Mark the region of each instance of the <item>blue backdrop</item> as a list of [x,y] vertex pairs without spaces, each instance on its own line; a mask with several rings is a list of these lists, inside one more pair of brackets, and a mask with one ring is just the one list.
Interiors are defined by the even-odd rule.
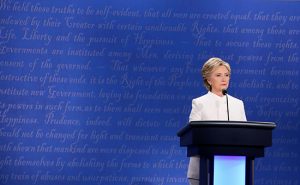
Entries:
[[248,121],[271,121],[277,124],[273,138],[273,146],[267,149],[265,157],[255,161],[255,185],[299,185],[299,101],[300,91],[299,64],[300,6],[299,1],[201,1],[170,0],[166,1],[134,0],[104,1],[41,1],[27,0],[23,1],[1,0],[0,5],[0,158],[0,184],[79,184],[164,185],[187,184],[186,175],[188,161],[185,149],[180,147],[176,132],[187,123],[192,99],[206,93],[200,74],[200,69],[205,61],[212,56],[220,57],[231,64],[232,72],[229,94],[244,100]]

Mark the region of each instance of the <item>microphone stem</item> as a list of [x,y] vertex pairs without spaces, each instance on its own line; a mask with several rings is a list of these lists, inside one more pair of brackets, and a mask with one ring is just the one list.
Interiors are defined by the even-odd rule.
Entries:
[[226,93],[226,98],[227,108],[227,112],[228,122],[229,120],[229,110],[228,101],[228,97]]

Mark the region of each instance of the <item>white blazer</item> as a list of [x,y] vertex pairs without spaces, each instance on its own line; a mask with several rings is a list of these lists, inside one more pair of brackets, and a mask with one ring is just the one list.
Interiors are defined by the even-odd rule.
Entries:
[[[202,96],[192,100],[192,109],[189,118],[189,122],[193,121],[208,120],[228,120],[227,113],[227,109],[226,96],[220,97],[215,94],[211,92],[209,92]],[[246,121],[246,117],[245,112],[244,105],[243,101],[228,95],[229,118],[232,121]],[[199,179],[199,164],[200,160],[199,156],[190,157],[190,159],[188,170],[188,175],[187,173],[188,178]]]

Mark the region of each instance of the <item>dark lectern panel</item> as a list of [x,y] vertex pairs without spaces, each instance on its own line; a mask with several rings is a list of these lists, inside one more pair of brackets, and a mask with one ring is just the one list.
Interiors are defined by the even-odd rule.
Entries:
[[212,155],[216,154],[225,155],[243,155],[251,157],[260,157],[264,156],[264,148],[272,145],[272,130],[277,126],[273,123],[265,122],[259,122],[221,121],[198,121],[196,122],[192,122],[186,126],[178,132],[178,136],[180,136],[180,146],[188,146],[188,156],[199,155]]

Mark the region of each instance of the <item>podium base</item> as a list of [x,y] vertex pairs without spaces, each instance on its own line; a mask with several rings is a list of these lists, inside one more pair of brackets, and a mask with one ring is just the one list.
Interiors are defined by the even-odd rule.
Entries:
[[226,156],[216,155],[209,157],[201,156],[200,158],[199,185],[253,185],[253,177],[254,159],[244,156]]
[[215,156],[214,159],[214,173],[213,184],[216,185],[246,185],[246,157],[244,156]]

